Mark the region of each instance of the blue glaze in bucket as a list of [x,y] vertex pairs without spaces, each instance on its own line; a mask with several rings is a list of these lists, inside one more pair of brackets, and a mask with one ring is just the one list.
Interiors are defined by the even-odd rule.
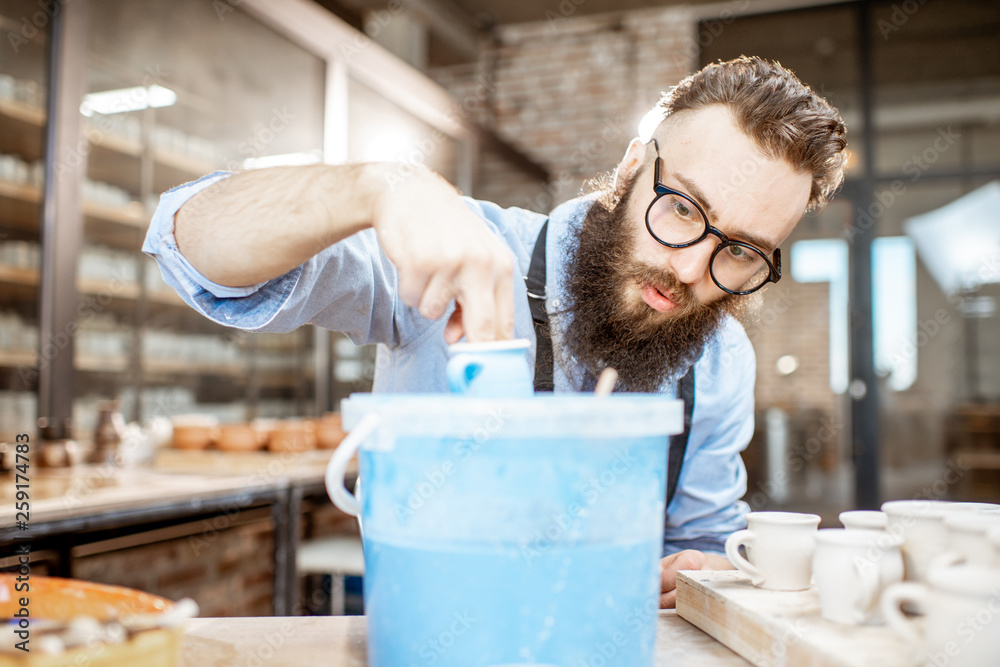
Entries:
[[[604,397],[585,395],[543,395],[529,399],[478,399],[449,395],[355,395],[343,403],[344,425],[351,433],[333,455],[326,483],[337,506],[361,517],[365,555],[365,603],[368,620],[368,659],[372,667],[530,665],[652,667],[654,661],[668,438],[683,428],[682,402],[657,396],[627,394]],[[359,503],[343,487],[343,470],[358,447],[363,489]]]

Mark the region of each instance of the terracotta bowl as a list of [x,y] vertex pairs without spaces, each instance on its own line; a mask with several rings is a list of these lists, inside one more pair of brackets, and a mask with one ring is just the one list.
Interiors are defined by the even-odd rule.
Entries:
[[287,420],[279,423],[271,434],[268,445],[268,449],[273,452],[299,452],[312,450],[316,448],[316,436],[314,423],[307,420]]
[[342,428],[341,415],[338,413],[328,413],[316,422],[316,437],[319,448],[324,449],[335,449],[340,443],[346,435]]
[[225,424],[220,426],[217,446],[219,450],[234,452],[254,451],[262,448],[263,444],[256,429],[248,424]]
[[[89,582],[31,575],[30,580],[30,600],[28,608],[33,622],[42,621],[67,622],[77,617],[88,616],[102,622],[126,615],[163,612],[173,608],[174,603],[164,598],[132,589]],[[90,667],[173,667],[178,664],[183,627],[156,629],[136,633],[126,642],[119,644],[98,644],[70,649],[58,654],[45,654],[35,651],[17,657],[0,654],[0,667],[57,667],[65,665],[86,665]],[[25,594],[16,590],[16,575],[0,575],[0,615],[6,618],[14,617],[21,607],[19,601]],[[31,632],[29,647],[37,645],[38,631]]]
[[217,427],[213,426],[193,424],[175,424],[173,431],[173,445],[175,448],[188,450],[201,450],[206,449],[213,444],[217,436]]
[[274,419],[259,418],[252,421],[251,425],[258,437],[259,448],[266,449],[269,443],[271,434],[277,427],[279,421]]

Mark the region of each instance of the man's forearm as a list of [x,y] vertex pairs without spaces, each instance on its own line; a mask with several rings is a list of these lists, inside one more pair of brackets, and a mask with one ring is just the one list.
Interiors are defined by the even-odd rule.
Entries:
[[257,284],[284,274],[332,244],[370,226],[377,197],[385,182],[378,177],[378,165],[314,165],[302,167],[279,167],[242,172],[210,186],[185,203],[175,216],[175,236],[180,250],[191,264],[207,278],[219,284],[236,287]]

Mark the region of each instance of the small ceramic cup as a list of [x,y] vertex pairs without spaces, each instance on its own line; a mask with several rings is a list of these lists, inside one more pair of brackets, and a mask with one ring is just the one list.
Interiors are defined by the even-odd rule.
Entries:
[[453,393],[480,398],[525,398],[533,396],[533,382],[525,355],[531,344],[525,339],[475,343],[456,343],[449,347],[449,359],[446,369],[449,386]]
[[904,579],[912,581],[926,581],[928,573],[936,558],[947,549],[948,532],[943,522],[945,516],[949,514],[947,507],[951,503],[937,500],[898,500],[883,503],[882,509],[889,517],[887,532],[903,539]]
[[888,522],[888,515],[881,511],[857,510],[840,512],[839,518],[844,527],[849,530],[872,530],[883,531],[887,528]]
[[[911,656],[916,664],[947,665],[951,667],[982,667],[996,664],[1000,651],[1000,570],[969,565],[951,566],[929,570],[927,583],[905,582],[890,586],[882,596],[881,609],[890,627],[917,650],[917,655]],[[924,618],[910,619],[900,610],[903,605],[925,611]]]
[[953,512],[944,518],[943,522],[949,534],[948,550],[937,556],[933,562],[934,567],[962,564],[992,567],[996,561],[995,547],[988,538],[988,532],[995,527],[1000,527],[1000,512]]
[[1000,568],[1000,527],[992,527],[987,532],[987,539],[994,548],[994,557],[993,566],[996,568]]
[[[736,568],[750,577],[752,585],[765,589],[791,591],[809,589],[817,529],[820,519],[819,515],[785,512],[751,512],[746,515],[748,528],[734,533],[727,539],[725,547],[727,557]],[[739,552],[739,546],[744,546],[748,555],[745,559]]]
[[838,623],[852,625],[882,622],[878,606],[881,592],[890,585],[900,582],[903,576],[903,563],[900,548],[902,540],[882,531],[839,529],[818,530],[816,550],[813,561],[813,571],[820,598],[821,614],[825,619]]

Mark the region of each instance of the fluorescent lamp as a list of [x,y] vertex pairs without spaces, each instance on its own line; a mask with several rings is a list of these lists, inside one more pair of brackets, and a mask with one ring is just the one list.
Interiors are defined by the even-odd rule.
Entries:
[[89,117],[96,112],[106,115],[134,111],[149,108],[160,108],[174,105],[177,101],[177,94],[170,89],[157,85],[146,87],[142,86],[105,91],[85,95],[84,100],[80,108],[82,114]]

